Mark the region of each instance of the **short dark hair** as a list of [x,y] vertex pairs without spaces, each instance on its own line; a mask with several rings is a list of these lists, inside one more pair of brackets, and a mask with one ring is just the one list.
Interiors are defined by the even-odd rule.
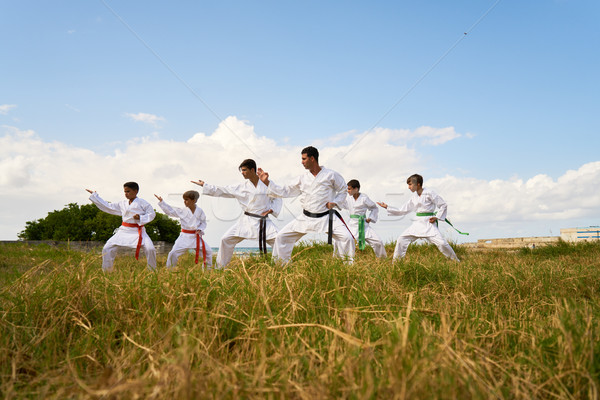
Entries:
[[255,171],[257,170],[257,166],[255,161],[252,159],[246,159],[239,165],[238,169],[241,170],[242,167],[245,167],[249,169],[254,169]]
[[137,191],[139,191],[139,185],[135,182],[127,182],[123,184],[123,186],[134,190]]
[[358,180],[354,179],[348,181],[347,186],[349,186],[353,188],[357,188],[360,189],[360,184]]
[[407,178],[407,184],[411,183],[411,182],[421,186],[423,185],[423,178],[421,175],[417,174],[413,174]]
[[319,157],[319,153],[318,151],[315,147],[311,146],[307,146],[309,147],[305,147],[301,152],[301,154],[306,154],[308,158],[309,157],[314,157],[317,162]]
[[182,197],[185,199],[190,199],[194,201],[197,201],[199,198],[199,192],[198,192],[194,190],[190,190],[185,192],[184,192]]

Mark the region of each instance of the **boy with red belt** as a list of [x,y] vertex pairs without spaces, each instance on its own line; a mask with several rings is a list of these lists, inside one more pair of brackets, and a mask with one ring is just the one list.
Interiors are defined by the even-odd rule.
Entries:
[[156,251],[151,239],[147,234],[144,226],[152,221],[155,217],[155,212],[152,206],[146,201],[138,197],[139,185],[135,182],[127,182],[123,185],[126,199],[116,203],[111,203],[104,200],[94,191],[86,189],[91,195],[90,199],[99,209],[110,214],[121,216],[123,221],[121,226],[117,229],[115,233],[107,242],[103,248],[102,254],[103,258],[102,267],[105,272],[111,272],[113,269],[114,260],[119,249],[123,247],[136,249],[136,259],[138,259],[141,248],[143,248],[147,259],[148,268],[152,270],[156,269]]

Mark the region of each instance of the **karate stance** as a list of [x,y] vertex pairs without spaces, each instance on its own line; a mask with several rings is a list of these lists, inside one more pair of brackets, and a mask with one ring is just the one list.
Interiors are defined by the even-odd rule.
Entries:
[[266,253],[266,243],[273,247],[278,229],[268,217],[268,215],[278,216],[282,206],[282,200],[267,194],[267,186],[259,180],[256,171],[256,162],[251,159],[246,159],[240,164],[239,169],[245,181],[237,185],[219,186],[208,184],[201,180],[191,182],[203,187],[203,194],[216,197],[235,198],[244,212],[238,221],[223,235],[217,255],[217,263],[220,268],[226,267],[231,259],[236,245],[244,239],[258,240],[261,252]]
[[413,193],[409,201],[400,208],[390,207],[384,202],[377,202],[378,205],[388,210],[388,215],[402,216],[412,212],[416,213],[413,223],[404,231],[398,239],[394,251],[393,260],[395,261],[404,257],[408,247],[412,242],[420,238],[426,239],[428,242],[436,245],[443,255],[453,260],[459,261],[454,251],[448,243],[442,236],[437,225],[437,221],[445,221],[447,210],[447,204],[438,194],[431,190],[423,188],[423,177],[417,174],[413,174],[407,180],[408,188]]
[[[386,252],[382,240],[370,225],[376,223],[378,218],[378,206],[368,196],[360,192],[360,184],[358,180],[352,179],[347,184],[347,196],[341,207],[348,210],[350,214],[350,219],[347,224],[353,236],[358,242],[360,250],[364,250],[368,243],[374,250],[376,257],[382,258],[386,257]],[[370,214],[367,216],[367,210]]]
[[206,228],[206,217],[204,211],[196,205],[200,195],[197,191],[190,190],[183,193],[184,208],[173,207],[164,201],[163,198],[155,194],[155,196],[159,201],[160,208],[168,215],[180,219],[181,232],[168,255],[167,258],[166,268],[176,267],[178,258],[190,249],[195,249],[195,263],[197,264],[201,253],[206,267],[210,269],[212,265],[212,257],[213,253],[211,248],[202,237]]
[[302,214],[288,224],[278,233],[273,250],[273,259],[278,259],[286,263],[290,260],[294,244],[307,233],[311,232],[318,233],[328,232],[328,244],[333,240],[334,255],[343,258],[349,262],[353,262],[355,251],[355,245],[353,236],[339,214],[334,208],[344,201],[346,194],[346,182],[340,174],[323,166],[319,166],[318,161],[319,154],[316,148],[310,146],[303,149],[301,153],[302,164],[307,171],[292,184],[280,186],[269,180],[269,174],[259,168],[258,173],[260,178],[269,189],[268,193],[280,197],[293,197],[301,195],[300,202],[304,210]]
[[101,210],[110,214],[122,216],[122,225],[117,229],[115,234],[109,239],[103,248],[102,255],[103,260],[102,267],[105,272],[111,272],[113,269],[114,260],[120,247],[136,248],[136,259],[138,259],[140,250],[143,246],[147,260],[148,268],[152,270],[156,269],[156,251],[151,239],[147,234],[144,226],[152,221],[155,217],[155,212],[152,206],[146,201],[138,197],[139,185],[135,182],[126,182],[124,185],[124,192],[126,199],[116,203],[110,203],[105,201],[94,191],[86,189],[91,195],[90,200]]

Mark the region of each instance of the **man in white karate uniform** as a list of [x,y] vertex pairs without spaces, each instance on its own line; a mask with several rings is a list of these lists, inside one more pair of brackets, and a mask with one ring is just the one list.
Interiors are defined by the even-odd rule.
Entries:
[[259,180],[256,171],[256,162],[251,159],[246,159],[240,164],[239,169],[245,181],[239,185],[220,186],[212,185],[200,180],[191,182],[203,187],[203,194],[216,197],[235,198],[244,212],[238,221],[223,235],[217,255],[217,263],[220,268],[226,267],[231,259],[236,245],[244,239],[258,240],[261,252],[266,253],[266,243],[273,247],[278,230],[274,224],[268,217],[268,215],[278,216],[282,206],[282,200],[267,194],[267,186]]
[[124,192],[126,199],[116,203],[111,203],[104,200],[94,191],[86,189],[91,195],[90,200],[101,210],[110,214],[122,216],[122,225],[117,229],[115,234],[109,239],[103,248],[102,254],[103,258],[102,268],[106,272],[111,272],[113,269],[114,260],[119,249],[123,247],[130,248],[136,248],[136,259],[139,258],[140,249],[143,248],[147,259],[148,268],[152,270],[156,270],[156,251],[151,239],[147,234],[144,226],[152,221],[155,217],[155,212],[152,206],[147,201],[137,197],[139,186],[136,182],[126,182],[124,185]]
[[360,192],[360,184],[358,180],[352,179],[347,184],[347,195],[342,207],[350,212],[350,219],[348,222],[348,226],[354,237],[358,242],[360,250],[364,250],[367,244],[371,246],[375,253],[376,257],[383,258],[387,255],[382,240],[370,225],[376,223],[378,219],[378,208],[376,203],[371,200],[368,196]]
[[209,269],[212,267],[212,257],[213,253],[212,249],[202,237],[207,226],[205,212],[196,204],[200,194],[196,190],[191,190],[183,193],[184,208],[174,207],[165,202],[162,197],[155,194],[155,196],[159,201],[159,206],[168,216],[179,219],[181,227],[181,231],[180,235],[176,240],[170,252],[168,253],[166,267],[173,268],[177,265],[177,259],[191,249],[195,250],[195,263],[198,264],[201,250],[205,266]]
[[346,194],[346,184],[344,179],[339,173],[319,165],[318,160],[319,154],[316,148],[310,146],[303,149],[301,153],[302,164],[307,171],[290,185],[279,185],[269,180],[269,174],[261,169],[258,170],[259,177],[268,187],[268,193],[280,197],[291,197],[302,196],[300,201],[304,212],[279,231],[273,249],[273,259],[282,261],[286,263],[290,260],[295,242],[308,233],[329,233],[328,242],[333,242],[334,255],[353,263],[355,252],[355,245],[353,236],[339,214],[334,208],[344,201]]
[[422,175],[414,174],[407,179],[408,188],[413,193],[410,199],[401,208],[390,207],[384,202],[376,203],[387,210],[389,215],[400,216],[415,212],[415,217],[412,224],[401,235],[397,241],[393,257],[394,261],[401,259],[405,256],[408,246],[414,241],[421,238],[437,246],[444,256],[453,260],[459,261],[453,249],[443,237],[439,231],[437,221],[446,221],[447,205],[443,198],[433,191],[422,187],[423,183]]

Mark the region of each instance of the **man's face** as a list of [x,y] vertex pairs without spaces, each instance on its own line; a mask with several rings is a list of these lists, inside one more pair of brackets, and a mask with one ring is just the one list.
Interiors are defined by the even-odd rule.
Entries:
[[126,198],[127,199],[131,201],[132,200],[136,198],[138,191],[128,187],[124,187],[124,194]]
[[303,153],[301,156],[302,156],[302,165],[303,165],[305,169],[310,169],[314,166],[315,162],[316,162],[314,157],[310,157],[306,154]]
[[254,169],[250,169],[247,167],[241,167],[240,171],[244,179],[250,179],[250,177],[254,176],[256,173]]

